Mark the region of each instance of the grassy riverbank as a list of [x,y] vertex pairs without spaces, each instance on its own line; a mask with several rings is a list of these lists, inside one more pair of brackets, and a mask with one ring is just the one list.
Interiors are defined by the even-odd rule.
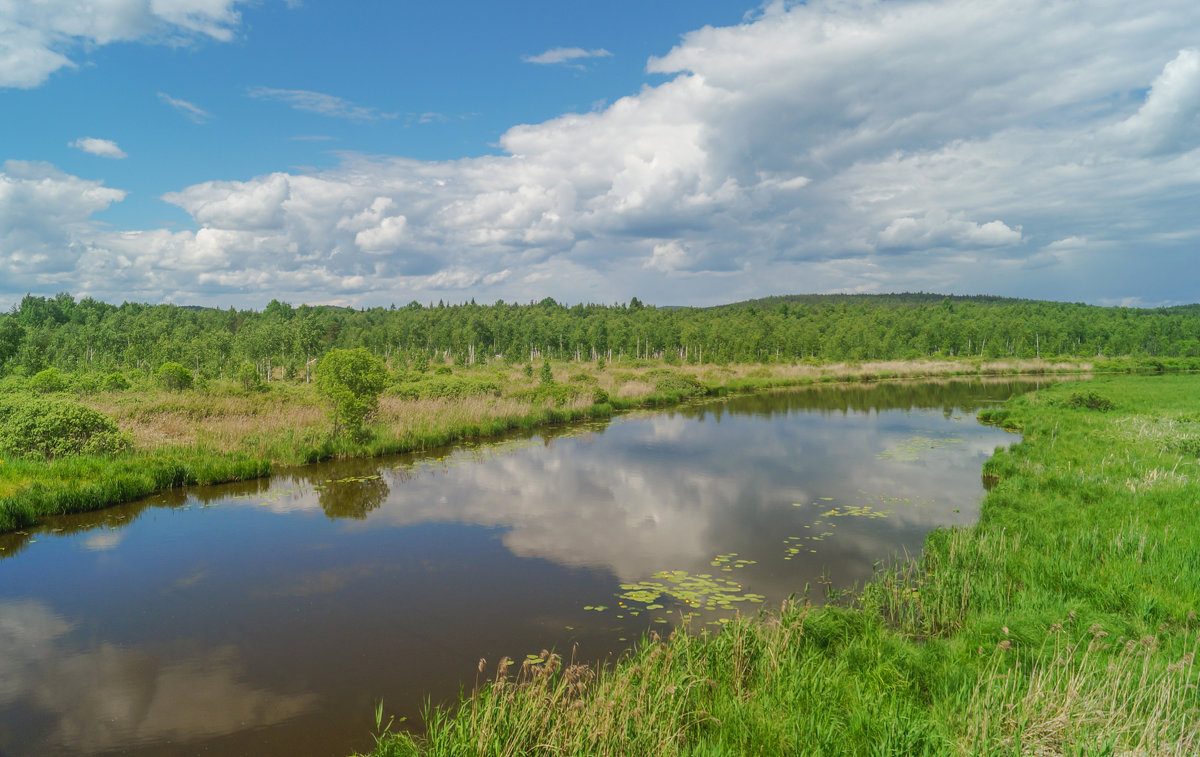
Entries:
[[623,409],[673,404],[694,396],[823,383],[873,381],[900,378],[1070,373],[1092,369],[1091,362],[950,360],[818,365],[805,363],[758,366],[670,365],[664,362],[639,360],[603,366],[587,362],[552,363],[550,382],[530,367],[496,365],[473,367],[437,366],[425,372],[396,370],[364,439],[334,437],[326,409],[311,383],[277,380],[248,389],[235,382],[214,380],[184,391],[167,391],[148,381],[105,391],[87,376],[62,375],[52,392],[32,379],[11,376],[0,382],[0,402],[57,400],[82,404],[114,420],[127,442],[118,454],[67,456],[49,460],[0,454],[0,532],[25,527],[48,515],[95,510],[182,485],[244,480],[269,474],[273,466],[294,466],[337,457],[365,457],[433,448],[462,440],[495,436],[511,430],[606,416]]
[[1200,378],[1193,375],[1103,378],[1085,384],[1059,384],[1014,400],[988,419],[1021,431],[1024,439],[989,459],[983,473],[993,483],[977,526],[933,532],[919,561],[882,570],[868,586],[816,607],[801,599],[764,616],[731,623],[718,635],[678,632],[667,638],[651,635],[614,668],[582,667],[547,651],[522,664],[481,664],[483,685],[456,709],[431,712],[426,735],[384,734],[374,755],[491,755],[960,754],[1185,755],[1200,752],[1200,699],[1194,657],[1200,637]]

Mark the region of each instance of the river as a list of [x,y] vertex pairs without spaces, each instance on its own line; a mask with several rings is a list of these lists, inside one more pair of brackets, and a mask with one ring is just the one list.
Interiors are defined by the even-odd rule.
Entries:
[[929,529],[974,522],[983,492],[979,468],[995,448],[1016,438],[975,422],[975,411],[1037,385],[1013,380],[843,386],[740,396],[405,456],[286,469],[260,481],[180,490],[96,513],[58,518],[26,531],[0,535],[0,755],[342,755],[371,746],[375,703],[418,730],[425,701],[448,703],[475,685],[481,657],[491,672],[501,655],[519,659],[547,648],[582,661],[612,660],[649,630],[665,631],[681,623],[714,633],[734,613],[759,613],[795,593],[821,600],[827,591],[868,580],[881,560],[918,554]]

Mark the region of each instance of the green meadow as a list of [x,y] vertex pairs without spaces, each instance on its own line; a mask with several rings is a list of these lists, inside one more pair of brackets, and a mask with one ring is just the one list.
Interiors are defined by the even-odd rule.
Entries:
[[1188,755],[1200,752],[1200,700],[1194,659],[1198,644],[1200,599],[1200,377],[1193,375],[1109,376],[1084,383],[1058,384],[1018,398],[980,418],[1021,433],[1007,449],[999,448],[981,471],[990,488],[976,526],[934,531],[918,559],[880,566],[873,581],[855,591],[796,597],[781,606],[728,624],[718,633],[683,628],[665,637],[652,633],[614,666],[582,665],[566,650],[541,650],[514,659],[480,660],[477,683],[454,708],[430,708],[425,733],[407,735],[378,710],[376,755],[797,755]]

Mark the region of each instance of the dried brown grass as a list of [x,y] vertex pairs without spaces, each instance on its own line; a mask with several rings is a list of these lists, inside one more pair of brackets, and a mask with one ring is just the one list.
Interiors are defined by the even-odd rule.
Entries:
[[1164,651],[1157,636],[1107,642],[1107,633],[1095,626],[1076,643],[1064,642],[1063,624],[1053,624],[1046,643],[1023,673],[1012,642],[1000,642],[972,697],[968,710],[967,753],[1046,755],[1081,753],[1080,748],[1095,747],[1098,753],[1171,757],[1200,754],[1200,712],[1195,708],[1196,694],[1195,648],[1183,654]]

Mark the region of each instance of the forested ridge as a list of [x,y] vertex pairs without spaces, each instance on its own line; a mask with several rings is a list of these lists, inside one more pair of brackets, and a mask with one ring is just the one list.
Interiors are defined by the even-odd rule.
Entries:
[[0,314],[0,373],[30,375],[49,367],[72,372],[151,371],[167,361],[180,363],[202,376],[229,376],[232,368],[249,362],[264,375],[304,379],[315,360],[332,348],[366,347],[389,362],[522,363],[543,360],[619,360],[654,358],[691,363],[752,363],[802,360],[851,361],[963,356],[1002,358],[1125,356],[1160,358],[1200,356],[1200,305],[1145,309],[1001,298],[925,294],[780,296],[708,308],[649,306],[634,298],[628,304],[564,306],[549,298],[530,304],[420,304],[362,309],[270,303],[261,311],[128,303],[119,306],[63,293],[51,298],[28,295],[7,314]]

